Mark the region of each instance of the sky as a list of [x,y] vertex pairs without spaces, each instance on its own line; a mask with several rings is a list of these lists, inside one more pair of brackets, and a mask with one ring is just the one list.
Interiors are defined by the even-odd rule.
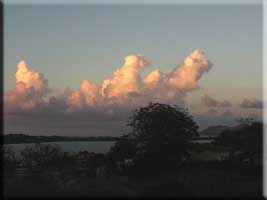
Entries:
[[5,133],[20,132],[31,134],[47,134],[88,136],[93,135],[120,135],[129,130],[124,126],[131,109],[144,105],[150,101],[155,101],[186,106],[202,130],[208,126],[221,124],[230,125],[239,117],[251,117],[261,120],[262,110],[262,8],[260,4],[224,4],[220,5],[212,4],[137,5],[105,4],[93,5],[41,4],[6,4],[4,8],[4,51]]

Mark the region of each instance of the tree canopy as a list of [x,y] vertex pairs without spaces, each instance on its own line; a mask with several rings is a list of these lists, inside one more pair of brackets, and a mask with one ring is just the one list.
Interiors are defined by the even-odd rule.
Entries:
[[215,144],[224,146],[229,148],[232,153],[235,152],[240,151],[243,156],[252,159],[256,154],[258,155],[262,155],[263,147],[263,123],[261,122],[257,122],[250,119],[249,120],[245,119],[246,120],[240,120],[240,124],[237,128],[224,131],[219,135],[215,141]]
[[138,109],[134,110],[129,118],[127,125],[131,128],[131,132],[129,133],[128,137],[135,140],[136,146],[136,156],[137,160],[152,164],[156,162],[159,165],[174,165],[178,163],[185,157],[188,155],[188,150],[189,142],[193,136],[198,135],[197,131],[198,127],[191,116],[186,109],[182,108],[178,106],[173,106],[165,104],[157,103],[149,103],[148,106],[142,107]]
[[119,159],[120,161],[128,158],[133,158],[136,152],[136,147],[134,142],[133,141],[125,140],[119,140],[112,146],[109,152],[109,156],[113,159],[118,161]]
[[34,146],[27,146],[20,152],[21,154],[22,160],[24,164],[25,165],[29,167],[37,166],[42,167],[61,167],[67,164],[72,160],[68,159],[70,158],[67,153],[63,152],[59,145],[53,145],[36,143]]

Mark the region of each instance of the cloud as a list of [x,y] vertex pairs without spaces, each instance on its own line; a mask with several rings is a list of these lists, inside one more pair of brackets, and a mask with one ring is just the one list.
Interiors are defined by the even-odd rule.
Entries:
[[199,85],[198,81],[202,76],[202,75],[210,70],[212,66],[211,62],[208,60],[203,52],[199,50],[194,50],[185,58],[183,62],[170,72],[166,73],[165,74],[156,70],[152,72],[145,78],[144,82],[148,89],[145,91],[152,94],[151,97],[157,101],[172,102],[182,101],[186,93],[199,89]]
[[144,81],[145,86],[149,88],[150,89],[154,88],[155,86],[159,84],[159,83],[162,78],[162,74],[159,70],[155,70],[153,71],[147,75],[143,81]]
[[151,65],[151,63],[140,54],[133,55],[129,55],[125,57],[123,65],[119,68],[115,70],[110,78],[103,80],[102,84],[94,83],[88,80],[84,80],[81,84],[79,90],[75,91],[69,90],[65,103],[68,107],[67,112],[72,112],[86,109],[98,106],[108,106],[112,107],[116,105],[132,107],[144,105],[150,101],[165,102],[172,102],[178,104],[183,104],[184,98],[187,92],[190,92],[199,88],[198,81],[204,73],[209,71],[211,64],[201,50],[194,50],[184,59],[183,63],[170,72],[164,73],[157,70],[152,71],[144,78],[141,77],[141,70]]
[[230,126],[235,124],[237,119],[239,119],[241,116],[238,115],[233,113],[231,110],[227,109],[222,110],[214,109],[212,108],[205,112],[199,113],[193,113],[195,119],[197,124],[201,127],[205,127],[217,125],[230,125]]
[[199,80],[203,74],[209,71],[212,65],[208,60],[203,52],[199,50],[194,50],[186,57],[182,63],[169,72],[165,73],[158,70],[153,70],[142,79],[141,72],[145,67],[148,67],[152,64],[142,54],[134,54],[126,56],[121,67],[117,68],[110,77],[104,80],[99,84],[86,79],[82,81],[78,90],[73,90],[68,88],[60,94],[51,97],[50,92],[51,90],[48,85],[48,81],[42,73],[31,70],[25,61],[18,62],[16,76],[16,84],[15,88],[5,92],[5,114],[11,114],[34,116],[42,116],[54,118],[59,117],[65,118],[93,120],[101,121],[105,120],[112,121],[126,121],[130,111],[138,106],[142,106],[151,101],[165,103],[174,103],[183,106],[186,94],[199,88]]
[[245,98],[245,100],[244,98],[240,105],[241,108],[249,108],[262,109],[263,107],[263,102],[261,100],[255,99],[249,99]]
[[217,109],[211,108],[206,111],[202,112],[192,112],[192,116],[193,115],[196,122],[199,126],[203,128],[205,127],[219,125],[233,126],[238,124],[240,118],[252,118],[256,121],[261,121],[263,120],[263,116],[261,112],[257,113],[253,112],[248,112],[246,113],[242,112],[238,112],[231,109],[226,109],[220,108],[222,109]]
[[48,80],[44,78],[43,74],[38,72],[33,71],[29,69],[26,62],[24,61],[20,61],[17,66],[17,71],[15,76],[16,78],[16,83],[15,88],[7,91],[4,96],[5,100],[5,108],[6,112],[13,112],[31,110],[38,106],[45,104],[44,97],[49,93],[50,89],[48,87]]
[[48,84],[48,80],[44,78],[43,74],[29,69],[26,62],[22,61],[18,63],[18,68],[16,74],[16,85],[15,89],[6,92],[5,97],[6,97],[7,107],[12,108],[14,112],[16,110],[27,110],[36,109],[37,106],[48,106],[51,104],[52,108],[55,102],[65,104],[61,108],[66,108],[66,112],[71,112],[99,106],[112,106],[116,105],[127,106],[131,106],[142,105],[150,101],[173,102],[183,103],[183,97],[189,92],[199,88],[198,81],[204,72],[206,72],[211,68],[211,64],[205,56],[200,50],[194,50],[184,59],[183,63],[168,73],[163,73],[158,70],[151,71],[143,80],[139,72],[144,68],[150,66],[150,62],[145,59],[143,55],[139,54],[126,56],[124,60],[124,64],[119,68],[114,71],[112,77],[104,80],[101,85],[87,80],[82,81],[79,90],[75,91],[68,89],[61,95],[60,100],[55,100],[60,97],[55,97],[51,100],[47,100],[46,96],[49,91]]
[[176,93],[178,90],[179,92],[184,91],[190,91],[199,88],[198,81],[204,73],[209,71],[212,65],[205,56],[203,52],[199,50],[195,50],[192,52],[184,59],[183,64],[174,69],[171,73],[168,74],[165,80],[166,84],[169,88],[175,89]]
[[101,87],[101,91],[100,92],[103,98],[107,101],[114,101],[117,103],[121,104],[128,103],[129,98],[128,100],[129,95],[127,94],[134,94],[132,93],[138,94],[142,93],[142,87],[143,89],[141,74],[140,76],[140,71],[145,67],[149,66],[151,64],[144,57],[143,55],[138,54],[136,55],[129,55],[125,57],[123,66],[115,71],[112,78],[104,80]]
[[48,90],[48,80],[44,78],[43,74],[38,72],[33,71],[28,68],[26,61],[22,60],[24,61],[20,61],[17,66],[17,71],[15,76],[16,78],[16,83],[20,83],[20,82],[24,83],[26,88],[30,88],[33,87],[36,93],[37,92],[43,94],[47,92]]
[[204,95],[201,99],[202,104],[208,107],[230,107],[232,106],[231,102],[230,102],[226,100],[222,101],[218,101],[214,99],[207,95]]

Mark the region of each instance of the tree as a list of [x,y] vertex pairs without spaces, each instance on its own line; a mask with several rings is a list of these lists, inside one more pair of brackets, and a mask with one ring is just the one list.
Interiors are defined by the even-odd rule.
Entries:
[[235,154],[239,151],[243,158],[247,158],[249,159],[251,164],[255,163],[254,162],[254,157],[257,155],[262,155],[263,147],[263,123],[254,121],[251,119],[241,119],[238,128],[230,130],[227,130],[223,132],[216,138],[215,143],[226,147],[229,148],[229,159],[233,159]]
[[38,166],[43,168],[44,167],[57,167],[61,168],[62,166],[66,164],[66,159],[69,160],[67,155],[63,152],[62,151],[58,145],[52,145],[36,143],[34,146],[27,146],[20,152],[21,154],[23,163],[28,167]]
[[11,148],[7,147],[2,147],[3,157],[3,164],[5,171],[11,171],[15,169],[17,164],[18,164],[18,161],[17,160],[14,152]]
[[198,127],[186,109],[176,106],[158,103],[149,103],[148,106],[142,107],[133,111],[131,116],[130,116],[127,124],[132,130],[127,137],[135,141],[136,147],[136,154],[135,158],[136,162],[145,164],[144,166],[163,169],[171,167],[176,167],[179,162],[180,162],[189,155],[188,151],[189,143],[192,137],[198,135],[197,131]]
[[133,158],[136,152],[136,147],[134,142],[133,141],[125,140],[119,140],[112,146],[110,150],[109,155],[112,159],[117,161],[121,161],[128,158]]

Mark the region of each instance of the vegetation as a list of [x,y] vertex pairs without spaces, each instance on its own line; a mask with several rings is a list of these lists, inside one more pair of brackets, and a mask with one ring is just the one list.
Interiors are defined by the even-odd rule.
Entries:
[[198,128],[192,118],[186,110],[177,106],[171,106],[166,104],[150,103],[149,105],[134,111],[130,117],[128,125],[132,130],[128,136],[134,140],[136,144],[136,152],[135,159],[138,165],[151,169],[152,165],[154,170],[159,169],[157,170],[169,169],[169,167],[177,167],[180,162],[189,155],[188,149],[189,147],[189,142],[192,138],[192,137],[197,135],[197,130]]
[[242,159],[248,158],[250,163],[254,164],[255,160],[255,156],[262,156],[263,142],[263,126],[262,122],[255,122],[252,120],[241,120],[240,128],[233,130],[227,130],[223,132],[222,133],[222,134],[218,136],[214,142],[214,144],[219,145],[226,146],[229,150],[229,159],[231,160],[236,159],[235,157]]
[[63,168],[64,166],[73,164],[72,161],[71,156],[66,153],[62,151],[58,145],[48,145],[36,143],[33,147],[28,146],[24,147],[26,148],[19,153],[21,153],[22,161],[23,165],[30,168],[36,167],[47,168],[51,167],[58,168]]
[[118,140],[111,148],[109,152],[109,156],[114,160],[117,161],[121,161],[125,159],[132,158],[135,156],[136,152],[136,145],[134,141],[128,140]]
[[15,170],[16,167],[18,163],[17,159],[14,152],[9,148],[5,147],[7,148],[2,148],[3,161],[5,172],[7,172]]
[[[198,128],[193,119],[185,109],[179,107],[156,103],[150,103],[149,105],[133,111],[128,122],[131,132],[123,137],[117,138],[117,141],[107,154],[102,154],[84,151],[71,155],[64,153],[58,145],[38,144],[27,147],[21,151],[21,160],[17,159],[11,148],[3,148],[4,162],[4,195],[10,197],[15,195],[22,196],[72,196],[103,196],[107,194],[111,196],[141,196],[156,197],[160,196],[191,197],[212,197],[217,196],[230,197],[260,197],[262,193],[262,163],[256,165],[255,158],[262,155],[262,144],[263,130],[262,123],[244,119],[237,128],[225,130],[213,143],[202,144],[191,142],[192,138],[196,137]],[[228,160],[193,160],[190,154],[201,154],[206,152],[217,154],[229,152]],[[244,162],[244,158],[250,160],[250,165]]]

